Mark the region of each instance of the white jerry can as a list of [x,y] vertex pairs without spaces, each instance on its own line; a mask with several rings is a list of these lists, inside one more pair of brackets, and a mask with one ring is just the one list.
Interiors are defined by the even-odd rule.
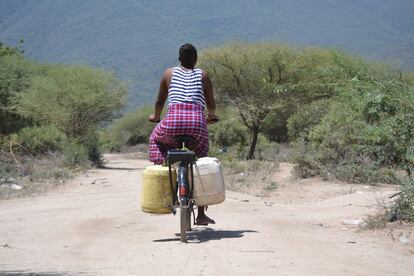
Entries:
[[204,206],[217,204],[222,203],[225,199],[225,187],[223,175],[222,167],[218,159],[213,157],[202,157],[204,158],[199,158],[194,166],[194,185],[193,198],[196,202],[198,206]]

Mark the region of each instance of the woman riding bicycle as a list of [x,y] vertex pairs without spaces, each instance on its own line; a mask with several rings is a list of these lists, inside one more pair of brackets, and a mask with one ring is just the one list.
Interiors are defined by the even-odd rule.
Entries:
[[[153,131],[150,137],[149,154],[149,160],[155,164],[162,164],[166,159],[168,150],[179,147],[175,142],[173,138],[179,135],[185,135],[192,136],[195,140],[193,144],[188,145],[189,149],[195,152],[197,157],[203,157],[207,156],[209,147],[207,123],[218,121],[215,112],[216,108],[213,93],[213,89],[211,81],[206,72],[195,67],[197,60],[197,52],[195,47],[191,44],[183,44],[179,50],[179,59],[181,66],[166,69],[161,79],[158,95],[155,105],[155,112],[149,116],[150,122],[160,122]],[[214,221],[205,215],[204,210],[204,206],[199,206],[196,224],[201,225],[214,224]],[[160,116],[168,97],[168,112],[164,119],[160,121]],[[204,111],[206,106],[208,110],[208,115],[206,119]]]

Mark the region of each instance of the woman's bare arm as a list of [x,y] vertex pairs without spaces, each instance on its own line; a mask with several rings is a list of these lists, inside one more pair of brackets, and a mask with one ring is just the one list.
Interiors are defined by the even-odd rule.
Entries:
[[213,86],[211,81],[207,73],[203,70],[202,75],[202,81],[206,103],[208,111],[208,116],[207,121],[214,120],[218,119],[217,118],[215,114],[216,106],[214,98],[213,90]]
[[166,69],[160,81],[159,91],[158,94],[155,104],[154,109],[154,114],[149,115],[149,120],[153,122],[158,122],[160,119],[161,113],[164,107],[164,105],[168,96],[168,89],[172,74],[172,70],[173,69],[170,68]]

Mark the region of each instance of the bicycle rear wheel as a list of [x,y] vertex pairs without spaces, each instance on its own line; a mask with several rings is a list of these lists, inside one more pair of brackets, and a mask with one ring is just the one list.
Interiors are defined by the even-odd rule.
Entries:
[[188,208],[180,208],[180,241],[186,243],[187,241],[187,234],[186,232],[191,229],[189,229],[191,223],[190,218],[190,213]]

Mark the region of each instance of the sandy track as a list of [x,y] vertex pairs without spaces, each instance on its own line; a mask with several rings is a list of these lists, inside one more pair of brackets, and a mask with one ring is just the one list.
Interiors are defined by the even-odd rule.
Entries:
[[[0,274],[15,272],[30,275],[30,273],[68,275],[209,275],[411,275],[414,270],[414,248],[409,228],[404,230],[410,242],[402,245],[397,236],[386,230],[376,231],[358,231],[356,227],[344,225],[341,221],[347,218],[359,218],[374,211],[373,207],[378,197],[392,194],[391,188],[368,189],[350,193],[335,193],[335,186],[328,183],[296,183],[287,181],[286,167],[282,167],[280,173],[273,176],[285,184],[271,198],[263,198],[232,192],[227,192],[227,200],[222,204],[209,207],[208,214],[216,220],[217,224],[210,227],[197,227],[190,235],[188,244],[181,244],[177,235],[179,228],[179,217],[171,215],[151,215],[141,212],[139,207],[140,179],[142,171],[149,163],[143,161],[131,159],[126,155],[107,155],[109,169],[94,170],[75,179],[63,187],[35,198],[16,199],[0,201]],[[332,191],[329,196],[315,198],[311,191]]]

